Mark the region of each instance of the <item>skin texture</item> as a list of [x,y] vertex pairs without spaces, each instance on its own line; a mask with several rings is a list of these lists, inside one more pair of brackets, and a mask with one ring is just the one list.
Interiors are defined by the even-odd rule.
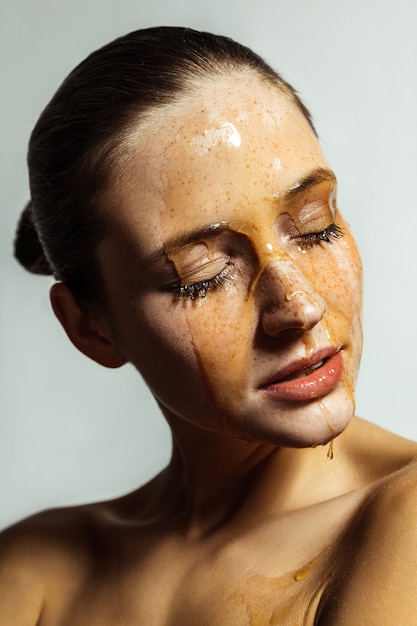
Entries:
[[[305,178],[318,170],[331,171],[307,122],[297,108],[282,97],[278,100],[272,87],[264,88],[264,97],[253,96],[253,78],[223,79],[211,105],[213,86],[196,101],[182,106],[179,112],[159,122],[156,130],[148,130],[128,172],[118,195],[112,230],[121,234],[105,239],[99,249],[99,260],[104,270],[114,337],[122,353],[137,367],[161,404],[169,420],[179,417],[208,430],[276,444],[313,445],[328,440],[346,426],[353,412],[352,391],[360,354],[360,262],[352,239],[334,205],[335,182],[331,180],[316,185],[294,201],[284,201],[284,196]],[[305,427],[305,405],[268,402],[257,388],[289,364],[323,348],[343,349],[345,368],[342,382],[332,397],[309,405],[310,429]],[[178,298],[168,287],[176,282],[191,283],[211,278],[226,268],[226,275],[218,289],[209,289],[206,298]],[[334,219],[344,228],[344,237],[331,243],[303,248],[295,235],[323,231]],[[179,249],[170,250],[167,243],[184,230],[200,229],[220,224],[218,229]],[[140,259],[146,259],[165,244],[166,255],[142,272]],[[158,146],[160,153],[149,160],[147,146]],[[143,176],[139,168],[143,156],[149,164]],[[332,424],[327,415],[339,413],[338,423]],[[161,373],[160,352],[164,354],[164,377]],[[234,144],[225,129],[233,128]]]
[[[96,250],[106,290],[107,312],[91,319],[80,311],[64,285],[55,285],[50,296],[55,311],[75,346],[105,366],[116,367],[128,360],[140,371],[156,398],[174,433],[172,463],[146,486],[118,500],[40,514],[6,531],[0,539],[0,622],[17,625],[60,626],[154,624],[158,626],[302,624],[333,625],[417,623],[413,586],[417,540],[414,520],[417,495],[415,474],[417,446],[353,416],[353,392],[361,353],[361,265],[353,239],[336,206],[336,180],[307,121],[292,102],[254,76],[234,75],[210,80],[190,97],[164,112],[129,140],[125,172],[110,186],[111,230]],[[335,457],[330,461],[321,445],[334,440]]]

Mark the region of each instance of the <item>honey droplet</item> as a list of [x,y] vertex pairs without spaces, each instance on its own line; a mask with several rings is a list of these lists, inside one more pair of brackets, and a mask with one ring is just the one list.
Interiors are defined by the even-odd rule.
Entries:
[[332,439],[329,444],[329,446],[327,454],[327,458],[330,460],[332,460],[334,458],[333,439]]
[[312,569],[311,564],[308,564],[308,565],[301,569],[296,573],[294,577],[295,581],[299,582],[305,579],[311,573]]

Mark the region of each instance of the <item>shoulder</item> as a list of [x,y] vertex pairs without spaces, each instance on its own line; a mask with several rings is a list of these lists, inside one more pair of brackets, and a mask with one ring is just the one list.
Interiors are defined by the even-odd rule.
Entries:
[[[38,569],[34,555],[34,545],[22,530],[20,534],[18,525],[0,533],[0,623],[22,625],[36,625],[43,610],[44,594],[44,585],[42,579],[37,573]],[[18,539],[21,533],[21,540]]]
[[409,463],[376,483],[367,493],[341,544],[336,574],[327,594],[326,607],[322,613],[320,625],[363,624],[379,626],[383,624],[400,624],[417,625],[417,461],[413,458]]
[[64,591],[70,597],[85,576],[91,559],[91,535],[99,517],[94,507],[76,507],[42,512],[12,526],[0,533],[0,623],[27,626],[38,624],[41,616],[50,598],[57,598]]
[[[404,568],[408,561],[415,568],[417,564],[417,460],[413,460],[408,464],[377,483],[365,500],[363,507],[358,516],[355,526],[355,536],[357,545],[368,551],[369,559],[371,556],[370,551],[374,552],[372,560],[379,568],[378,559],[382,564],[384,558],[388,559],[391,566],[386,570],[397,576],[405,572]],[[402,568],[392,566],[397,562],[403,564]]]

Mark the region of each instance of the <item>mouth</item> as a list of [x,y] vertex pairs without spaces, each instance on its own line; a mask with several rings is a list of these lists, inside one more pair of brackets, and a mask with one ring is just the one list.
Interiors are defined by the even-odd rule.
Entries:
[[333,390],[337,385],[341,378],[343,373],[344,365],[342,350],[337,351],[327,355],[319,353],[307,360],[300,360],[290,365],[265,384],[259,386],[259,390],[274,399],[289,401],[305,401],[324,396]]
[[308,375],[321,367],[327,359],[323,359],[315,363],[300,370],[287,375],[275,382],[285,382],[285,381],[303,377]]

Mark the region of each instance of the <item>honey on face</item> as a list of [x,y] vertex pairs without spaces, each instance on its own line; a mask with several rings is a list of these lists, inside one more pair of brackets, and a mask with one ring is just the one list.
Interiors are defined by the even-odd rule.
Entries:
[[[329,440],[345,427],[353,412],[352,392],[360,355],[360,264],[353,241],[335,205],[335,178],[305,117],[289,99],[252,76],[216,79],[173,111],[162,112],[160,124],[151,129],[135,171],[135,159],[131,159],[128,181],[116,220],[122,223],[126,239],[126,276],[130,276],[133,257],[155,257],[155,250],[162,250],[164,268],[151,263],[137,285],[126,278],[126,293],[118,296],[129,300],[130,317],[121,315],[118,338],[165,410],[209,430],[253,440],[286,445],[313,445]],[[317,401],[301,406],[269,401],[258,391],[262,382],[289,362],[308,356],[325,347],[343,348],[344,376],[334,393],[326,397],[326,412]],[[344,232],[343,239],[326,233],[335,220]],[[323,245],[306,245],[317,232],[324,233]],[[327,411],[333,415],[330,428]]]

